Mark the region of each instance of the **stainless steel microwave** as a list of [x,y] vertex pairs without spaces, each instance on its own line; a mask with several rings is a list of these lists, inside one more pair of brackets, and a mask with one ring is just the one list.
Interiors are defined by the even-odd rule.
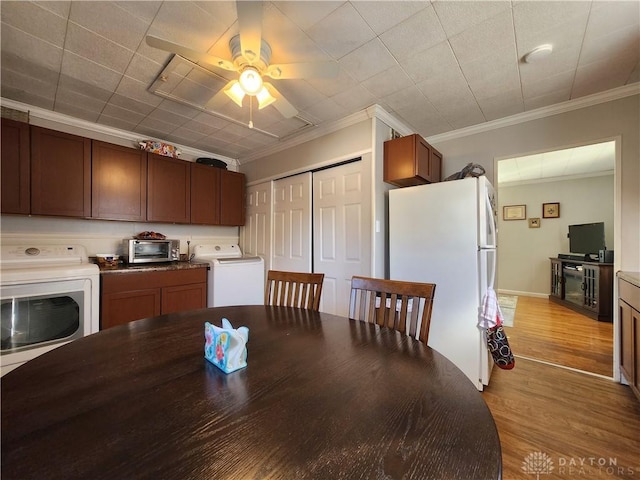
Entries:
[[180,253],[180,244],[179,240],[169,240],[171,239],[157,240],[125,239],[124,244],[125,250],[128,254],[128,264],[135,264],[146,263],[167,262],[178,261]]

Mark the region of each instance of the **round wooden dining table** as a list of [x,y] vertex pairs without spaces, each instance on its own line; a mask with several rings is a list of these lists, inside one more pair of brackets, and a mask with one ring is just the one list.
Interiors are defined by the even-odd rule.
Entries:
[[[1,382],[1,471],[3,480],[40,478],[53,479],[262,479],[500,479],[502,470],[501,449],[495,423],[481,395],[458,368],[436,351],[397,331],[333,315],[295,308],[262,306],[238,306],[196,310],[140,320],[81,338],[36,358],[4,376]],[[248,326],[247,367],[227,375],[204,358],[204,321],[220,326],[224,317],[235,327]]]

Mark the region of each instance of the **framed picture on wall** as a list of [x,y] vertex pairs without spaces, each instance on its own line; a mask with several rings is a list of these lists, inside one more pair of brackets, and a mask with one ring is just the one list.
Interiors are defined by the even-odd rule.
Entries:
[[503,220],[522,220],[526,219],[526,205],[512,205],[508,206],[503,206]]
[[534,218],[529,218],[528,222],[529,224],[529,228],[540,228],[540,218],[538,217]]
[[558,203],[543,203],[543,218],[559,218],[560,204]]

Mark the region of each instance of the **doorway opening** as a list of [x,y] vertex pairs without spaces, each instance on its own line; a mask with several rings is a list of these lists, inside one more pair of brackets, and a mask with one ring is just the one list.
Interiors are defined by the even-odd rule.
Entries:
[[[552,289],[551,259],[569,252],[568,225],[604,222],[607,248],[614,248],[614,225],[616,140],[603,142],[557,150],[501,159],[496,162],[496,186],[499,208],[498,295],[507,295],[511,304],[515,304],[513,326],[507,328],[511,345],[516,355],[561,366],[609,377],[613,375],[614,352],[613,323],[598,321],[548,299]],[[610,297],[612,317],[614,312],[613,293]]]

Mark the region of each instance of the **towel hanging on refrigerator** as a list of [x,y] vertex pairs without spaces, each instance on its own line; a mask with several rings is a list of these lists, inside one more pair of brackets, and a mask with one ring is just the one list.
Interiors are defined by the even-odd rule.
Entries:
[[479,326],[485,330],[487,344],[496,365],[500,368],[509,370],[515,366],[515,359],[512,351],[509,345],[507,337],[503,327],[503,317],[499,305],[496,294],[493,288],[488,288],[483,300],[482,308],[480,313]]

